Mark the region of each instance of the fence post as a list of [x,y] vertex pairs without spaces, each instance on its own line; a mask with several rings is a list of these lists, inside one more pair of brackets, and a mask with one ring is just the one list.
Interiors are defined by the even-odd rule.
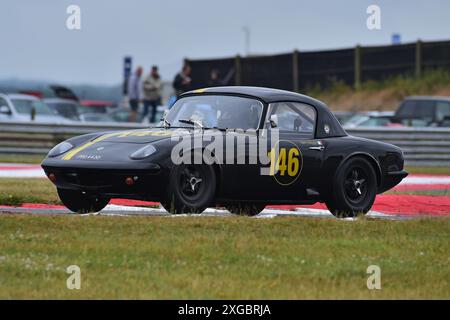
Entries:
[[415,59],[415,74],[418,79],[421,75],[422,71],[422,42],[421,40],[417,40],[416,44]]
[[298,50],[294,50],[293,55],[292,65],[293,83],[293,91],[295,92],[299,92],[299,73],[298,66],[299,54]]
[[240,55],[237,55],[235,58],[235,85],[237,86],[241,85],[241,59]]
[[361,84],[361,46],[359,45],[357,45],[354,50],[354,87],[355,89],[359,89]]

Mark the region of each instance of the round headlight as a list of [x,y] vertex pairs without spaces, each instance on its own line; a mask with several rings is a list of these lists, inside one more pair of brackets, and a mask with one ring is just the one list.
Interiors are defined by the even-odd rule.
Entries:
[[67,142],[61,142],[49,151],[48,156],[51,157],[55,157],[60,155],[68,151],[74,147],[71,143]]
[[156,150],[156,148],[151,145],[148,145],[136,151],[130,155],[130,158],[133,159],[142,159],[147,157],[154,153]]

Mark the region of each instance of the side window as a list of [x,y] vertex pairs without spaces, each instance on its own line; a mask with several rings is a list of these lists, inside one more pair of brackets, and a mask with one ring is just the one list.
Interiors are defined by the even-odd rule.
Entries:
[[314,108],[308,105],[300,103],[290,102],[282,102],[278,103],[274,103],[270,104],[270,113],[269,117],[276,114],[278,122],[278,129],[283,132],[301,133],[308,137],[312,137],[314,133],[316,118],[316,112]]
[[2,98],[0,98],[0,113],[4,114],[8,114],[9,111],[10,113],[10,109],[6,100]]
[[438,101],[436,104],[436,117],[438,122],[443,121],[446,117],[447,119],[445,120],[450,120],[450,102],[444,101]]
[[404,102],[403,102],[399,109],[397,113],[397,116],[404,118],[409,118],[413,117],[416,106],[417,103],[414,101],[406,101]]

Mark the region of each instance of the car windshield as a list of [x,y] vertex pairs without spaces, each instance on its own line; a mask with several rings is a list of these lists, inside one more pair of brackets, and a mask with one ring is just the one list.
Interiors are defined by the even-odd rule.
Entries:
[[56,102],[49,102],[48,105],[52,108],[59,114],[64,117],[73,120],[80,120],[79,116],[76,103]]
[[174,127],[192,127],[195,125],[200,125],[207,128],[230,129],[241,129],[245,130],[258,128],[263,108],[262,103],[254,99],[234,96],[216,95],[205,95],[201,96],[191,96],[182,98],[176,102],[167,115],[166,120]]
[[47,105],[41,101],[37,100],[23,99],[11,99],[12,102],[17,112],[21,114],[31,114],[32,109],[34,108],[37,115],[55,115],[55,112]]

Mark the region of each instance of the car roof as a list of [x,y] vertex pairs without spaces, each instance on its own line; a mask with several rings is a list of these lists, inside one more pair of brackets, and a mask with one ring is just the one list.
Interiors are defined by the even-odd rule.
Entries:
[[78,104],[78,102],[74,100],[70,99],[54,98],[47,98],[43,99],[44,102],[53,103],[63,103]]
[[5,94],[8,98],[13,99],[30,100],[39,100],[38,98],[32,95],[24,94],[12,93],[8,93],[10,94]]
[[406,100],[424,100],[441,101],[450,101],[450,97],[448,96],[409,96],[404,99]]
[[263,87],[241,86],[226,86],[224,87],[216,87],[206,88],[190,91],[185,93],[181,96],[194,94],[199,93],[218,93],[244,95],[256,97],[262,100],[267,103],[277,102],[284,101],[291,101],[302,102],[314,105],[321,104],[323,105],[324,103],[308,96],[284,90]]

